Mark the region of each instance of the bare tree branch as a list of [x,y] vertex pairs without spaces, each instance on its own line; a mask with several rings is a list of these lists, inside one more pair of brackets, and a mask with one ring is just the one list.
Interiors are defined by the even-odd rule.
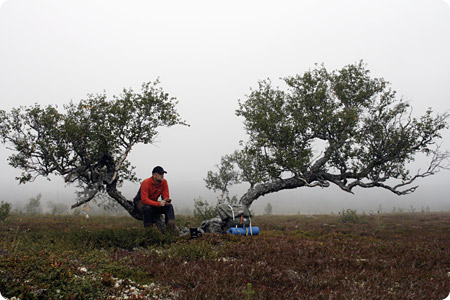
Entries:
[[74,204],[70,207],[73,209],[82,205],[90,201],[97,195],[98,191],[99,190],[95,190],[93,191],[92,191],[90,195],[86,198],[80,201],[77,200],[77,203]]

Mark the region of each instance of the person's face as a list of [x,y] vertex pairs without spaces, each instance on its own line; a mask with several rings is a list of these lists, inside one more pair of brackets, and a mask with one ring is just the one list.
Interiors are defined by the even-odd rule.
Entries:
[[155,182],[156,183],[160,183],[162,182],[164,178],[164,174],[153,173],[155,174],[153,174],[153,178]]

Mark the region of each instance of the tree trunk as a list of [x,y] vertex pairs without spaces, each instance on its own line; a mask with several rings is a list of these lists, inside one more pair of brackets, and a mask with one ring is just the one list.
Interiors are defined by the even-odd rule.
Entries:
[[143,220],[143,216],[142,213],[137,210],[134,205],[132,201],[127,200],[121,193],[121,192],[117,190],[116,184],[109,184],[111,185],[107,185],[106,192],[107,190],[108,195],[118,202],[132,217],[139,220]]
[[285,179],[281,179],[268,183],[258,184],[251,188],[241,197],[240,202],[244,204],[249,207],[250,207],[253,201],[260,197],[270,193],[277,192],[281,190],[289,189],[293,189],[307,185],[306,181],[295,177]]
[[[256,186],[252,187],[241,197],[240,202],[248,207],[250,207],[253,201],[260,197],[264,195],[286,189],[293,189],[307,185],[307,181],[295,177],[287,179],[280,179],[272,182],[255,185]],[[220,218],[216,217],[209,220],[203,221],[200,227],[204,232],[209,233],[225,233],[224,228],[224,222],[222,222]]]
[[[304,179],[300,179],[296,177],[294,177],[287,179],[280,179],[272,182],[255,185],[256,186],[252,187],[241,197],[240,202],[248,207],[250,207],[253,201],[260,197],[270,193],[276,192],[282,190],[289,189],[293,189],[304,186],[309,184]],[[203,221],[200,228],[205,232],[210,233],[226,233],[223,229],[224,223],[220,220],[221,219],[217,217],[209,220]]]

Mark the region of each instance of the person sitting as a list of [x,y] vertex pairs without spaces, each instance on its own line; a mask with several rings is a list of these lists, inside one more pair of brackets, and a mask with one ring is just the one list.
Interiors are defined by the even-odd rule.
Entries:
[[[151,227],[155,222],[159,230],[164,230],[159,226],[161,214],[165,214],[165,223],[168,228],[175,228],[175,215],[169,194],[169,189],[167,181],[164,176],[167,172],[160,166],[156,166],[152,172],[152,176],[143,181],[137,194],[134,199],[134,204],[139,211],[143,213],[144,221],[144,227]],[[157,200],[161,197],[160,201]]]

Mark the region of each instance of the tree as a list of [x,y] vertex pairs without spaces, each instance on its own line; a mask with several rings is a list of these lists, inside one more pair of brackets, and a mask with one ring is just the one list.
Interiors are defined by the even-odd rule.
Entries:
[[[249,206],[261,196],[283,190],[304,187],[327,187],[333,184],[346,192],[352,193],[356,187],[367,188],[379,187],[399,195],[411,194],[418,186],[411,186],[417,179],[433,175],[444,168],[448,168],[449,151],[441,152],[437,143],[443,130],[448,128],[448,113],[434,114],[430,108],[419,118],[413,117],[409,104],[396,98],[396,92],[391,89],[388,82],[381,78],[371,78],[365,64],[361,62],[330,72],[322,65],[300,75],[284,78],[287,88],[283,90],[272,86],[270,79],[260,81],[258,87],[250,92],[244,101],[240,101],[236,114],[244,118],[244,125],[249,138],[246,143],[241,142],[242,149],[222,160],[231,174],[230,183],[247,182],[251,185],[239,201]],[[408,166],[420,153],[431,157],[427,170],[412,174]]]
[[29,213],[33,214],[40,213],[42,210],[40,201],[42,197],[41,193],[40,193],[35,197],[31,197],[29,200],[28,204],[26,204],[25,209],[26,212]]
[[226,202],[231,203],[238,201],[234,196],[230,199],[229,192],[229,187],[234,184],[239,183],[239,174],[234,168],[234,162],[236,159],[236,154],[233,155],[226,155],[222,157],[220,165],[216,165],[217,171],[218,172],[208,171],[207,176],[204,180],[208,189],[211,189],[215,192],[220,191],[221,194],[218,198],[218,205]]
[[50,105],[43,107],[37,105],[12,109],[10,113],[0,110],[0,136],[3,143],[7,143],[14,152],[9,158],[9,165],[23,170],[22,175],[16,179],[21,183],[33,181],[39,176],[47,177],[51,174],[61,175],[67,184],[76,184],[79,189],[79,198],[72,208],[78,207],[105,193],[120,204],[130,215],[140,220],[143,216],[134,208],[133,203],[125,198],[118,189],[124,180],[137,181],[133,168],[127,158],[133,147],[138,143],[153,144],[159,126],[188,125],[179,116],[175,108],[177,101],[164,92],[158,80],[152,83],[143,83],[141,93],[136,93],[131,89],[124,89],[122,94],[107,101],[107,94],[90,95],[76,104],[72,102],[64,107],[63,113],[59,111],[57,106]]
[[265,215],[271,215],[273,210],[273,208],[271,204],[270,203],[270,202],[265,206],[264,211]]

